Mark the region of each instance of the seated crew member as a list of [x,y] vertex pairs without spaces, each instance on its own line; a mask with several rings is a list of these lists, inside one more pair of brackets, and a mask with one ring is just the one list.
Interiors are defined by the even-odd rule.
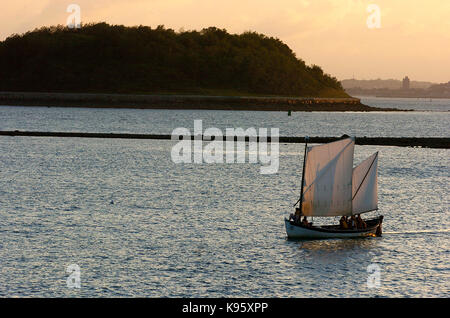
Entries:
[[310,225],[311,224],[307,221],[307,217],[305,215],[302,221],[302,225],[309,227]]
[[346,216],[342,216],[340,220],[340,228],[343,229],[348,229],[347,217]]
[[367,228],[367,224],[363,221],[359,213],[357,216],[357,222],[358,228],[363,229]]
[[356,219],[354,215],[352,215],[350,221],[350,226],[352,229],[356,229],[357,227],[357,223]]
[[295,217],[293,213],[291,213],[289,217],[289,221],[294,221],[294,217]]
[[300,208],[296,208],[294,219],[295,224],[296,223],[300,223],[301,219],[301,212]]
[[289,217],[289,221],[291,221],[291,220],[295,223],[300,223],[301,217],[301,215],[300,208],[296,208],[295,214],[293,213],[291,213]]

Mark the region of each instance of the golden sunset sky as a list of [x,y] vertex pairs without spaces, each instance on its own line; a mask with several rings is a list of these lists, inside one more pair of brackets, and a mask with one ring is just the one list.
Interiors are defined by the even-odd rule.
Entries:
[[[325,71],[341,80],[354,77],[360,79],[392,78],[400,79],[407,75],[413,80],[440,82],[450,82],[450,0],[303,0],[94,0],[17,0],[3,1],[0,11],[0,41],[14,33],[23,33],[38,27],[60,24],[65,25],[69,15],[66,11],[68,5],[74,3],[80,6],[82,23],[97,22],[105,22],[113,24],[158,26],[162,24],[176,30],[198,30],[211,26],[227,29],[230,33],[241,33],[245,31],[254,31],[278,38],[290,46],[296,54],[308,64],[319,64]],[[367,6],[375,3],[380,9],[381,28],[369,28],[366,21],[374,12],[367,12]]]

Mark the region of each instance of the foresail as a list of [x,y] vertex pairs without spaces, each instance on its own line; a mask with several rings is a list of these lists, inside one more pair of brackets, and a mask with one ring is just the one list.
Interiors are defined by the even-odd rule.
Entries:
[[378,152],[372,155],[356,167],[353,169],[352,186],[352,214],[358,214],[378,209],[377,180],[377,170]]
[[352,207],[352,176],[353,168],[354,138],[348,138],[346,139],[318,146],[308,147],[305,163],[305,173],[303,189],[303,194],[302,211],[305,216],[332,216],[351,215]]

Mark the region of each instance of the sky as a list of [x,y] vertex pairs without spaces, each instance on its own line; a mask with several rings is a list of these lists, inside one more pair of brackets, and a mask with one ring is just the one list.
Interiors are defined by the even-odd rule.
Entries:
[[225,29],[232,34],[253,31],[278,38],[288,45],[297,55],[309,65],[314,64],[321,66],[325,71],[340,80],[352,78],[363,79],[401,79],[407,75],[412,80],[426,81],[442,83],[450,81],[450,0],[244,0],[63,0],[16,0],[3,2],[0,9],[0,41],[15,33],[20,34],[42,26],[65,24],[72,13],[67,11],[69,4],[77,4],[80,9],[81,23],[106,22],[112,24],[157,26],[162,25],[175,30],[198,30],[212,26]]

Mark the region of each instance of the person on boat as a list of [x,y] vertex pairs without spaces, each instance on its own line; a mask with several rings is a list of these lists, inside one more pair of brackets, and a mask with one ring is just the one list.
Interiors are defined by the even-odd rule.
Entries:
[[359,213],[356,218],[357,222],[357,226],[359,229],[363,229],[367,228],[367,224],[363,221]]
[[293,213],[291,213],[289,217],[289,221],[294,221],[295,219],[295,217]]
[[300,223],[301,217],[301,213],[300,208],[296,208],[295,214],[290,213],[289,221],[293,220],[295,224],[296,223]]
[[307,218],[305,215],[302,221],[302,225],[308,227],[310,226],[310,224],[307,220]]
[[356,229],[357,227],[357,223],[356,219],[354,215],[352,215],[350,221],[350,225],[352,229]]
[[296,208],[294,221],[296,222],[294,223],[300,223],[301,219],[301,215],[302,215],[300,208]]
[[346,216],[342,216],[339,222],[340,222],[340,225],[341,229],[348,229],[347,217]]

